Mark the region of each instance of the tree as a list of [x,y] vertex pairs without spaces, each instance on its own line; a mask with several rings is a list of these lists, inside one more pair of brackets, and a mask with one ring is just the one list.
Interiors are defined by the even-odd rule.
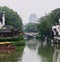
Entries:
[[22,30],[22,21],[21,17],[16,13],[18,12],[12,11],[14,10],[7,8],[9,7],[3,6],[5,7],[0,7],[0,11],[4,11],[5,17],[6,23],[5,21],[6,25],[11,25],[18,28],[21,32]]
[[25,27],[24,31],[29,32],[37,32],[37,24],[35,23],[29,23],[25,25]]
[[51,35],[52,25],[56,24],[60,21],[58,21],[60,17],[60,8],[58,8],[56,9],[52,11],[51,10],[51,14],[50,12],[49,14],[44,16],[39,19],[38,29],[39,35],[40,37],[45,39],[45,37],[50,38],[51,38]]

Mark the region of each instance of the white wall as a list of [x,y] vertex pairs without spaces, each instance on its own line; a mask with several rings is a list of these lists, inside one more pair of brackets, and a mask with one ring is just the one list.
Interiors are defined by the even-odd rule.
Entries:
[[56,34],[54,30],[55,28],[58,32],[58,35],[60,35],[60,25],[55,25],[57,26],[52,26],[52,30],[54,31],[54,34]]

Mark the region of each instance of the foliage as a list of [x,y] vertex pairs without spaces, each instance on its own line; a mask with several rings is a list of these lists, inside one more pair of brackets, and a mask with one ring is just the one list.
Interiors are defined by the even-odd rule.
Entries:
[[18,39],[23,40],[24,40],[24,38],[22,34],[20,34],[18,38]]
[[0,11],[4,11],[6,22],[5,20],[6,25],[11,25],[20,29],[21,32],[22,29],[22,21],[21,17],[16,13],[18,12],[12,11],[14,10],[7,8],[9,7],[3,6],[5,7],[0,7]]
[[56,9],[52,11],[51,10],[51,14],[50,12],[49,14],[44,16],[39,19],[38,29],[39,35],[40,38],[44,38],[45,40],[45,37],[50,38],[51,38],[52,33],[51,35],[52,24],[53,25],[58,23],[58,19],[60,18],[60,8],[58,8]]
[[27,32],[37,32],[37,24],[35,23],[29,23],[25,25],[25,27],[24,31]]
[[24,40],[20,40],[18,41],[11,41],[11,44],[15,46],[25,46],[25,41]]

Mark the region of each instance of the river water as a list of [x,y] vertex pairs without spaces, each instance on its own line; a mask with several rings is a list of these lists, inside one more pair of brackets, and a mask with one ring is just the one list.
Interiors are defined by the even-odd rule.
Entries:
[[30,41],[26,41],[26,46],[20,46],[16,48],[18,49],[11,51],[0,51],[0,62],[60,62],[60,46],[55,44],[48,45],[43,43],[44,44],[38,43],[38,41],[33,42],[35,41],[33,40]]

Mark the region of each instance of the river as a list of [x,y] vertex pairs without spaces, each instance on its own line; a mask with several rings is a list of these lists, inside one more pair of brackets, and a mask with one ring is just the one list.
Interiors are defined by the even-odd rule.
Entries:
[[[60,62],[60,46],[55,44],[48,45],[43,43],[43,44],[37,42],[39,41],[32,40],[30,41],[26,41],[26,46],[20,46],[16,48],[18,49],[11,51],[0,51],[0,62]],[[32,43],[31,44],[31,42],[32,42]]]

